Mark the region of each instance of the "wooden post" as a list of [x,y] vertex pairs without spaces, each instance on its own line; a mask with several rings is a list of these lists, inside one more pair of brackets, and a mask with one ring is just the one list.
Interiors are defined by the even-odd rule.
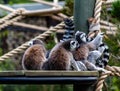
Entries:
[[88,33],[88,21],[87,23],[88,18],[92,17],[94,15],[94,11],[95,3],[96,0],[75,0],[74,5],[74,13],[75,27],[76,32],[77,30],[82,31]]
[[[89,31],[88,30],[89,26],[88,25],[88,20],[87,22],[88,18],[93,17],[94,13],[95,1],[97,0],[75,0],[74,3],[74,17],[75,27],[75,31],[79,30],[80,31],[84,31],[82,32],[88,33]],[[93,91],[94,87],[94,85],[92,89],[91,86],[92,85],[94,84],[86,84],[78,83],[80,84],[76,83],[75,85],[74,83],[74,91]]]
[[74,84],[73,87],[73,91],[93,91],[94,90],[94,86],[89,84]]

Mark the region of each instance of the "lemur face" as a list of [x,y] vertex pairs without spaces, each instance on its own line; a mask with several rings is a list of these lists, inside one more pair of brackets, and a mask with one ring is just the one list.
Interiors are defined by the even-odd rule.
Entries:
[[77,31],[75,34],[75,38],[79,43],[82,42],[86,42],[86,34],[83,32]]
[[31,46],[35,44],[40,44],[44,45],[44,44],[41,40],[37,39],[35,39],[30,41],[29,40],[28,45]]
[[76,49],[78,46],[79,45],[77,41],[73,41],[73,39],[70,43],[70,49],[71,51]]
[[33,41],[29,41],[28,44],[30,46],[34,45],[33,44]]

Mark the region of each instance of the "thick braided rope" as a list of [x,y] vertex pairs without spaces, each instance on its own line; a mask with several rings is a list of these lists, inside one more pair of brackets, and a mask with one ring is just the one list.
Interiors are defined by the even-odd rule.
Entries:
[[115,66],[111,66],[107,65],[106,68],[106,70],[109,70],[105,73],[102,73],[100,77],[96,86],[96,88],[97,86],[96,91],[101,91],[103,86],[103,83],[108,76],[110,75],[115,76],[119,76],[120,78],[120,67]]
[[[96,86],[96,91],[102,91],[103,83],[108,76],[110,75],[115,76],[113,75],[120,76],[120,67],[113,66],[113,67],[108,66],[105,68],[109,71],[105,73],[102,73],[101,77],[100,77]],[[96,23],[100,24],[100,20],[101,12],[102,6],[101,8],[102,4],[102,0],[96,0],[95,8],[94,15],[95,20],[96,18]]]
[[[26,10],[22,9],[19,9],[15,11],[7,16],[0,20],[0,23],[4,23],[0,25],[0,30],[6,27],[19,20],[23,18],[25,16],[22,16],[22,13]],[[14,17],[13,18],[13,19],[10,18]],[[16,16],[16,17],[15,18],[15,16]],[[10,19],[10,20],[9,21],[9,19]]]
[[[21,53],[25,51],[27,47],[28,49],[29,46],[27,41],[26,43],[25,43],[18,47],[7,53],[0,57],[0,61],[4,61],[4,60],[15,56],[15,54]],[[59,24],[52,28],[51,28],[47,31],[34,38],[35,39],[43,39],[48,36],[52,33],[57,31],[58,29],[62,29],[64,27],[64,23],[63,22]]]
[[1,19],[0,20],[0,24],[1,24],[7,21],[16,16],[21,14],[22,11],[23,13],[23,9],[18,9],[14,11]]
[[107,65],[106,68],[107,70],[112,72],[111,75],[114,76],[120,76],[120,67],[115,66],[111,66]]
[[103,83],[107,77],[111,74],[111,71],[107,71],[107,72],[101,74],[101,75],[96,86],[97,87],[95,91],[102,91]]
[[[100,19],[102,7],[102,0],[96,0],[94,12],[94,17],[96,20],[96,24],[99,24],[100,26]],[[100,77],[96,86],[96,90],[94,91],[102,91],[103,83],[106,77],[107,79],[108,75],[110,75],[111,72],[107,71],[104,73],[102,73]]]
[[96,23],[100,23],[100,19],[102,7],[102,0],[96,0],[94,12],[94,18],[96,19]]
[[17,21],[22,19],[24,17],[22,16],[18,16],[10,20],[6,21],[4,21],[6,22],[0,25],[0,30],[8,26]]
[[[92,21],[89,28],[89,34],[88,35],[94,34],[94,32],[92,31],[99,30],[100,32],[100,19],[102,7],[102,0],[96,0],[95,4],[94,13],[94,18],[92,19],[91,17]],[[88,22],[90,19],[89,17],[89,19]]]

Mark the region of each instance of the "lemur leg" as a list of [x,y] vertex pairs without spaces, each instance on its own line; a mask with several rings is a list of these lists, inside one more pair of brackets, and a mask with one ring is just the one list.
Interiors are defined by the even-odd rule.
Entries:
[[84,63],[80,61],[76,61],[78,65],[79,68],[83,71],[87,71],[87,68]]
[[84,63],[88,70],[96,70],[96,66],[90,62],[86,60],[82,60],[83,64]]
[[81,70],[75,60],[73,60],[75,59],[71,60],[71,65],[73,68],[74,69],[78,71],[82,71]]
[[93,70],[106,72],[107,71],[103,68],[97,67],[92,63],[88,62],[90,61],[84,60],[83,62],[87,68],[89,70]]

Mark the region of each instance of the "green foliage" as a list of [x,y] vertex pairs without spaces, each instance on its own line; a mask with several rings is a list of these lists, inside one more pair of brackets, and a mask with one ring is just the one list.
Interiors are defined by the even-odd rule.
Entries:
[[[120,43],[119,45],[120,37],[120,32],[119,27],[117,31],[115,31],[116,33],[117,34],[107,35],[107,38],[105,38],[105,42],[109,47],[110,56],[109,65],[111,65],[120,66],[120,62],[118,61],[120,61],[119,56],[120,58]],[[118,21],[117,22],[118,24]],[[120,24],[120,21],[119,22]],[[112,30],[111,31],[112,33]]]
[[56,44],[54,40],[54,38],[56,35],[56,33],[52,33],[49,37],[47,37],[45,41],[46,41],[46,45],[45,45],[47,50],[48,50],[52,49],[55,45]]
[[0,34],[0,55],[4,54],[7,50],[6,39],[8,35],[8,31],[6,29],[5,31],[1,31]]
[[118,85],[120,82],[120,81],[119,79],[118,81],[119,77],[114,77],[112,81],[114,82],[111,82],[115,85],[111,88],[112,90],[113,91],[120,91],[120,86]]
[[[117,58],[120,57],[120,46],[117,40],[120,40],[120,32],[118,32],[114,35],[107,35],[107,38],[105,38],[105,42],[109,47],[110,56],[109,65],[114,66],[118,66],[119,68],[120,64],[120,59]],[[107,86],[108,90],[109,91],[120,91],[119,88],[120,90],[120,85],[117,83],[120,83],[120,79],[119,79],[116,77],[108,77],[106,83],[107,81],[108,88]],[[102,90],[105,91],[107,90]]]
[[15,70],[15,62],[14,62],[11,60],[8,59],[2,62],[0,62],[0,71],[13,70]]
[[[120,30],[119,29],[117,30],[115,35],[107,35],[107,38],[105,38],[105,43],[109,46],[110,56],[109,65],[114,66],[118,66],[119,68],[120,64],[120,58],[119,60],[120,54],[120,45],[118,41],[120,40]],[[110,79],[112,81],[108,82],[107,81],[108,87],[109,90],[107,91],[119,91],[120,87],[120,85],[118,84],[120,81],[120,80],[117,79],[119,78],[113,77]]]
[[3,4],[3,0],[0,0],[0,4]]
[[[119,27],[120,23],[120,0],[118,0],[114,2],[112,6],[112,11],[109,11],[108,13],[107,8],[108,7],[104,6],[102,8],[102,12],[101,19],[108,21],[106,20],[108,20],[117,26],[118,24],[118,29],[115,31],[113,31],[117,33],[115,34],[107,35],[107,36],[104,41],[105,41],[105,42],[108,46],[109,47],[110,55],[109,65],[114,66],[118,66],[119,68],[120,64],[120,57],[119,59],[120,55],[120,43],[119,45],[120,37],[120,31]],[[117,77],[112,76],[114,77],[108,77],[106,81],[106,82],[108,86],[107,89],[108,87],[108,91],[120,91],[120,87],[119,82],[120,84],[120,79]],[[108,30],[112,32],[113,30],[109,29],[111,30]],[[105,91],[107,90],[102,90]],[[106,32],[105,30],[104,32]]]
[[73,11],[74,3],[73,5],[74,1],[75,0],[65,0],[65,7],[64,5],[63,13],[69,16],[72,16],[73,15]]
[[72,86],[70,85],[66,85],[68,86],[64,85],[65,86],[61,85],[65,88],[63,88],[59,85],[0,85],[0,91],[62,91],[60,90],[65,91],[72,91]]
[[112,5],[112,15],[118,19],[120,20],[120,0],[115,1]]

